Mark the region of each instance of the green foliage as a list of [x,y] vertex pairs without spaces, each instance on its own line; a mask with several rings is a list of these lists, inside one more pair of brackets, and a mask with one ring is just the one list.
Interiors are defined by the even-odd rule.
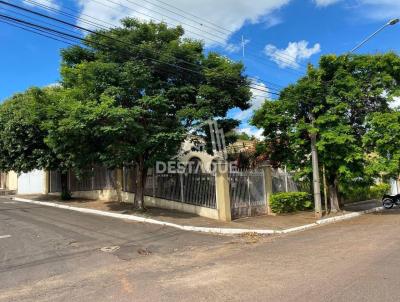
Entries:
[[371,158],[371,163],[373,164],[372,169],[390,177],[397,178],[400,174],[400,111],[394,111],[392,112],[374,113],[368,116],[367,123],[367,131],[363,138],[363,142],[366,149],[376,154],[376,156]]
[[[103,48],[110,43],[109,39],[101,35],[90,34],[86,40],[89,51],[72,47],[63,51],[62,80],[64,88],[77,92],[81,105],[76,115],[68,117],[62,125],[75,125],[72,129],[63,126],[64,135],[71,136],[82,131],[82,127],[90,130],[89,139],[96,142],[95,159],[109,166],[121,166],[125,163],[137,163],[144,168],[153,166],[156,161],[169,160],[176,155],[189,128],[205,120],[217,117],[223,118],[229,109],[235,107],[246,109],[250,98],[249,82],[243,74],[243,66],[215,53],[204,54],[203,45],[198,41],[183,38],[184,33],[182,27],[168,28],[165,24],[143,23],[133,19],[125,19],[121,26],[102,32],[125,43],[112,42],[112,48]],[[60,145],[56,138],[53,145]],[[196,72],[185,71],[186,67]]]
[[237,134],[237,139],[242,140],[248,141],[253,140],[256,138],[253,136],[251,136],[245,132],[240,132],[238,133]]
[[[326,171],[327,181],[332,190],[337,190],[340,183],[350,184],[364,177],[369,163],[366,156],[365,144],[377,141],[379,135],[386,131],[385,127],[392,127],[394,131],[387,135],[388,140],[391,135],[398,137],[400,132],[398,128],[399,122],[397,117],[391,117],[391,126],[385,121],[385,117],[381,117],[382,126],[379,126],[378,117],[372,114],[389,112],[389,104],[395,95],[399,95],[400,73],[400,57],[393,53],[373,55],[350,55],[336,56],[332,55],[322,56],[318,68],[309,66],[307,75],[283,90],[278,101],[267,101],[255,114],[252,120],[252,124],[264,130],[265,143],[267,147],[267,156],[275,166],[287,165],[289,170],[300,170],[305,176],[311,173],[310,140],[310,134],[317,133],[317,148],[320,162],[324,164]],[[368,135],[369,127],[378,129],[375,136],[363,143],[364,136]],[[366,122],[371,115],[375,124]],[[391,145],[398,150],[398,142]],[[395,149],[391,158],[396,160]],[[371,174],[368,181],[372,180]]]
[[382,183],[370,187],[370,195],[369,195],[371,199],[381,199],[384,194],[388,194],[389,193],[391,188],[390,184]]
[[[34,89],[15,96],[0,107],[0,134],[2,138],[0,145],[0,170],[28,171],[37,168],[54,168],[60,170],[74,169],[78,172],[86,167],[97,164],[111,168],[121,167],[125,164],[138,164],[140,175],[146,175],[148,168],[154,165],[156,161],[166,161],[175,157],[190,128],[205,120],[217,118],[223,121],[228,110],[236,107],[247,110],[251,96],[249,81],[245,75],[243,65],[213,52],[206,53],[201,42],[185,38],[182,27],[169,28],[164,24],[146,23],[130,18],[123,20],[121,26],[91,34],[85,37],[85,47],[73,46],[62,51],[61,78],[62,88]],[[226,124],[231,125],[238,122],[228,120]],[[139,187],[143,189],[143,178],[142,182]]]
[[385,193],[387,195],[390,190],[390,185],[385,183],[381,183],[371,186],[360,186],[342,187],[342,192],[343,198],[345,203],[349,203],[354,202],[375,199],[381,199]]
[[42,121],[46,119],[46,113],[41,109],[51,103],[45,92],[37,88],[33,88],[24,93],[19,93],[3,103],[0,108],[0,170],[5,171],[13,170],[19,173],[23,172],[27,172],[37,168],[50,168],[58,165],[58,161],[53,151],[48,147],[44,141],[47,133],[42,130]]
[[274,213],[292,213],[292,212],[308,210],[312,209],[313,207],[312,199],[310,194],[305,192],[290,192],[286,193],[278,193],[272,194],[270,204],[271,208]]

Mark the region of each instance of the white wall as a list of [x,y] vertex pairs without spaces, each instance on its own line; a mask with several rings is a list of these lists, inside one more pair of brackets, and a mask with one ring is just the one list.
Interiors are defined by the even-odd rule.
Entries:
[[17,190],[18,194],[42,194],[45,189],[45,172],[42,170],[34,170],[32,171],[27,173],[23,173],[18,176],[18,186]]
[[398,190],[397,183],[395,179],[391,179],[390,183],[391,185],[391,195],[393,195],[400,194],[400,192]]

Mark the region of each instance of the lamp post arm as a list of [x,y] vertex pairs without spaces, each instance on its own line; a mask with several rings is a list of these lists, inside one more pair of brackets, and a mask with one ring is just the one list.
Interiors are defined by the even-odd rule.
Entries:
[[349,51],[352,53],[359,49],[361,47],[371,39],[387,27],[389,26],[389,23],[387,23],[372,34],[369,36],[355,47]]

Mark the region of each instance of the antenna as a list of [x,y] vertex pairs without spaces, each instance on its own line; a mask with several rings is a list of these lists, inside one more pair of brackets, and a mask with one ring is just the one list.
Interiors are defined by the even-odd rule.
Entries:
[[243,34],[241,38],[242,38],[242,44],[241,42],[242,46],[242,55],[244,59],[245,56],[245,47],[246,43],[245,42]]

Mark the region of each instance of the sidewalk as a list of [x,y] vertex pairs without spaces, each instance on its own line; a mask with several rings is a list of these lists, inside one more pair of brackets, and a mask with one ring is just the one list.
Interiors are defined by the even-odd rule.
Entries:
[[[222,222],[191,214],[177,211],[155,208],[148,208],[145,213],[133,210],[131,204],[125,203],[76,199],[69,201],[61,201],[57,196],[37,195],[21,195],[16,197],[37,201],[44,201],[73,207],[91,209],[121,214],[127,214],[160,221],[172,224],[202,228],[242,229],[251,230],[266,230],[281,231],[306,226],[317,223],[313,212],[300,212],[291,214],[272,216],[261,216],[244,218],[228,222]],[[329,216],[329,218],[335,217],[336,218],[351,213],[360,212],[376,208],[380,204],[376,201],[368,201],[355,204],[347,205],[342,213]]]

